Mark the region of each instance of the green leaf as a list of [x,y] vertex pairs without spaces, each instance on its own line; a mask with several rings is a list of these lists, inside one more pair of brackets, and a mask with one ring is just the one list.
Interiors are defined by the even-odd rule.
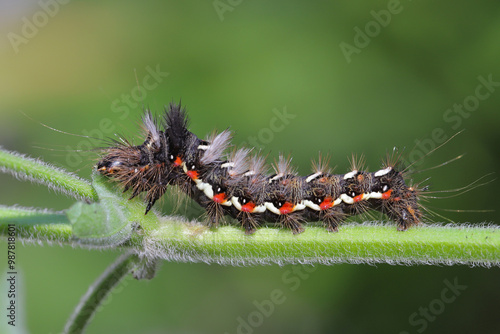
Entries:
[[74,236],[81,242],[89,245],[110,247],[120,244],[129,239],[132,232],[132,224],[128,202],[124,195],[118,190],[115,184],[95,172],[93,175],[93,185],[99,199],[98,203],[87,204],[82,202],[77,202],[67,211],[67,215],[73,227]]

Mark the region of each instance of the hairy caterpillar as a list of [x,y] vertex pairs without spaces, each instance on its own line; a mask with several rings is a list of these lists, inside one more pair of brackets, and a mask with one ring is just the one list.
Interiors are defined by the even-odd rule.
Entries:
[[225,151],[230,144],[231,134],[228,129],[204,141],[188,130],[188,118],[185,109],[171,102],[162,122],[162,129],[149,111],[143,116],[143,127],[147,138],[141,145],[135,146],[125,140],[103,150],[103,157],[95,167],[102,174],[108,176],[121,183],[126,191],[131,189],[131,199],[145,191],[146,214],[171,185],[179,187],[206,210],[211,224],[218,224],[226,215],[238,220],[248,235],[264,222],[276,223],[291,229],[293,233],[303,232],[302,221],[322,221],[330,232],[337,231],[339,224],[349,216],[364,213],[369,210],[380,211],[396,222],[398,230],[403,231],[421,222],[422,214],[419,203],[419,196],[425,189],[409,186],[405,181],[405,170],[398,170],[398,156],[394,153],[385,160],[381,169],[374,172],[363,171],[363,165],[353,160],[352,171],[345,174],[332,174],[324,160],[313,165],[313,174],[299,177],[290,164],[290,159],[281,155],[273,166],[274,174],[267,175],[263,156],[249,154],[251,150],[244,148],[232,152],[226,160]]

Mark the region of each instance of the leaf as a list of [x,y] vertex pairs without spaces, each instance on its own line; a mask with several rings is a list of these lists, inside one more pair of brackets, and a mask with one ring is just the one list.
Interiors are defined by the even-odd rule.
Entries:
[[132,231],[132,223],[129,210],[128,201],[111,182],[98,174],[94,172],[93,177],[93,185],[99,199],[98,203],[87,204],[82,202],[75,203],[66,213],[73,227],[73,233],[76,238],[84,244],[96,246],[111,247],[121,244],[130,238]]

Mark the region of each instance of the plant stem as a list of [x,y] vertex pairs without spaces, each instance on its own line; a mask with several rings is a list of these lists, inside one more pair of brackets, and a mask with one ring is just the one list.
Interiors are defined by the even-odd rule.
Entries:
[[64,212],[55,212],[48,210],[41,210],[29,208],[25,208],[16,206],[12,207],[0,205],[0,223],[4,222],[7,223],[14,223],[18,225],[28,225],[55,224],[68,224],[69,222]]
[[18,207],[14,207],[0,206],[0,236],[5,236],[9,235],[9,224],[15,224],[16,238],[24,241],[41,244],[42,242],[64,244],[69,244],[73,242],[72,227],[64,212],[54,212],[47,210],[40,210]]
[[[500,266],[500,228],[494,226],[452,225],[445,226],[435,225],[416,227],[404,232],[398,232],[393,224],[379,224],[371,223],[359,224],[351,223],[342,225],[338,233],[329,233],[323,227],[309,226],[302,234],[294,235],[288,230],[273,227],[261,228],[252,236],[246,236],[240,228],[233,226],[225,226],[211,229],[200,223],[188,223],[170,219],[152,219],[152,214],[145,217],[142,213],[143,221],[138,214],[135,220],[140,226],[138,231],[131,234],[130,238],[114,248],[132,249],[146,258],[185,262],[197,262],[216,263],[228,265],[277,264],[306,263],[315,264],[356,263],[425,264],[459,264],[489,266]],[[16,232],[19,239],[36,242],[44,241],[70,245],[85,248],[94,248],[104,246],[75,238],[70,224],[59,222],[58,224],[24,225],[18,226]],[[7,235],[8,220],[2,218],[0,209],[0,235]]]
[[12,174],[21,179],[26,179],[35,182],[44,184],[53,189],[60,191],[77,199],[86,200],[97,201],[98,197],[95,191],[89,182],[80,178],[75,175],[61,169],[55,167],[36,159],[29,158],[24,155],[17,153],[8,151],[0,148],[0,171]]
[[330,233],[321,227],[309,227],[299,235],[294,235],[287,230],[272,228],[260,228],[253,236],[247,236],[238,228],[229,226],[211,230],[197,224],[181,224],[168,222],[143,239],[148,256],[177,261],[202,262],[238,265],[275,263],[279,265],[293,263],[326,264],[341,263],[435,264],[460,264],[489,266],[500,266],[500,228],[492,226],[486,227],[475,227],[471,225],[429,226],[416,227],[404,232],[397,232],[394,225],[370,224],[347,224],[342,226],[338,233]]
[[64,333],[73,334],[82,333],[102,303],[116,285],[128,274],[134,269],[139,260],[137,255],[130,253],[121,256],[98,278],[83,297],[65,326]]

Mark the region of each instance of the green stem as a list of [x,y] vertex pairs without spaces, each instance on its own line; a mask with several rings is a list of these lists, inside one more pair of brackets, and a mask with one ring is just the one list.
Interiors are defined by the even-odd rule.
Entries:
[[47,224],[69,224],[68,218],[64,212],[55,212],[48,210],[41,210],[29,208],[25,208],[16,206],[12,207],[0,205],[0,223],[13,223],[25,226]]
[[[285,264],[298,263],[321,264],[348,263],[433,264],[459,264],[487,266],[500,266],[500,228],[492,226],[481,226],[463,225],[443,226],[433,225],[413,228],[405,232],[398,232],[393,224],[344,224],[337,233],[329,233],[322,227],[313,226],[307,227],[305,232],[299,235],[293,235],[289,230],[270,227],[263,227],[251,236],[246,236],[240,228],[233,226],[227,226],[211,229],[199,223],[188,223],[163,219],[154,226],[142,221],[139,233],[133,233],[128,241],[116,247],[133,250],[147,258],[184,262],[196,262],[217,263],[226,265]],[[17,227],[18,239],[55,242],[85,248],[94,248],[101,245],[93,245],[88,242],[82,243],[73,237],[71,226],[67,224],[46,225]],[[7,235],[7,224],[0,222],[0,235]]]
[[55,190],[59,191],[78,199],[96,201],[98,198],[96,193],[92,186],[87,181],[80,178],[75,175],[61,169],[55,167],[36,159],[29,158],[24,155],[17,153],[8,151],[0,148],[0,171],[12,174],[21,179],[26,179],[35,182],[44,184]]
[[117,259],[89,288],[87,292],[80,301],[74,312],[66,324],[64,329],[64,333],[72,334],[83,333],[85,329],[101,304],[117,284],[128,274],[133,270],[139,261],[138,256],[134,254],[124,254]]
[[218,263],[231,265],[308,263],[314,264],[353,263],[427,264],[460,264],[488,266],[500,266],[500,227],[463,225],[443,226],[436,225],[417,227],[404,232],[398,232],[393,224],[386,225],[378,224],[347,224],[342,226],[338,233],[330,233],[321,227],[309,227],[299,235],[292,235],[290,231],[274,228],[261,228],[253,236],[246,236],[240,229],[229,226],[211,230],[198,224],[183,224],[168,222],[144,237],[143,243],[149,256],[177,261]]
[[5,236],[9,235],[9,225],[14,223],[15,227],[16,238],[24,241],[36,243],[45,242],[49,243],[68,244],[72,243],[72,228],[66,214],[62,212],[54,212],[47,210],[40,210],[18,207],[14,207],[0,206],[0,236]]

